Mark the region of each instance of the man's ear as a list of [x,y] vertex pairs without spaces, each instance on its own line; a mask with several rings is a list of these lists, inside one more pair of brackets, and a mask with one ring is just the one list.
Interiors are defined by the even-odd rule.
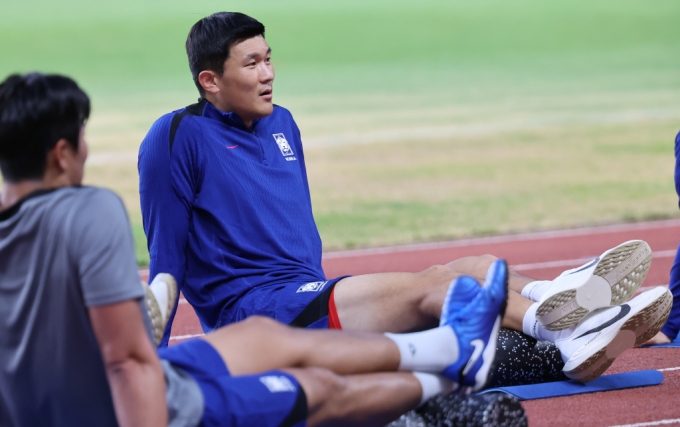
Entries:
[[217,85],[217,81],[219,76],[216,72],[209,70],[204,70],[199,73],[198,78],[199,83],[205,91],[209,93],[214,94],[219,92],[219,88]]
[[53,166],[57,168],[60,173],[68,168],[68,160],[73,157],[73,149],[69,142],[63,138],[57,142],[53,148],[48,154],[48,167]]

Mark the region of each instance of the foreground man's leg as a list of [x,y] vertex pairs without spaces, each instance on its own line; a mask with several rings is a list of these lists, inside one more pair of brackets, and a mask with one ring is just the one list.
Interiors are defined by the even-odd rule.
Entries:
[[421,402],[423,391],[420,383],[413,374],[404,372],[340,376],[328,370],[319,368],[305,368],[303,369],[284,369],[296,378],[305,392],[308,406],[308,425],[313,426],[338,425],[341,421],[342,425],[363,426],[382,426],[395,419],[404,413],[414,408]]

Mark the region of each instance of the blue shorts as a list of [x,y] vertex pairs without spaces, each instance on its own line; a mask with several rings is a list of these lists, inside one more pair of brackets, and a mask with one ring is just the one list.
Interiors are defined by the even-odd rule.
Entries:
[[338,282],[348,276],[343,276],[326,281],[306,282],[289,282],[281,284],[263,286],[253,289],[240,299],[235,308],[222,315],[226,318],[221,319],[220,324],[224,325],[241,321],[249,317],[257,315],[273,318],[280,322],[291,326],[314,329],[328,329],[329,300],[334,287]]
[[200,426],[287,427],[306,426],[307,402],[304,391],[294,377],[287,373],[279,371],[270,371],[256,375],[232,376],[220,355],[208,342],[202,339],[194,339],[171,347],[159,349],[157,355],[191,376],[198,384],[204,397],[204,411]]

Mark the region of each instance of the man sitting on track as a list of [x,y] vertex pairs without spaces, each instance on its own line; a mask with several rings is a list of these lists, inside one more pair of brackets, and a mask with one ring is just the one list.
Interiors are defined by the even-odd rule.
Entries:
[[[294,326],[380,332],[401,332],[427,329],[438,323],[449,282],[463,274],[481,279],[496,257],[488,256],[463,258],[416,273],[387,273],[326,279],[321,264],[321,241],[313,218],[300,133],[289,111],[272,103],[274,74],[262,24],[247,15],[223,12],[201,19],[191,29],[185,45],[193,78],[201,97],[198,103],[159,118],[141,144],[139,156],[140,192],[144,227],[149,242],[151,276],[164,270],[176,276],[186,298],[194,307],[205,331],[255,315],[264,315]],[[535,281],[510,270],[510,294],[504,326],[556,344],[566,363],[565,374],[585,382],[600,375],[614,360],[604,351],[623,328],[618,309],[595,310],[626,302],[635,293],[644,278],[651,262],[651,250],[645,242],[632,240],[606,252],[594,262],[569,271],[552,281]],[[648,323],[625,348],[649,337],[649,330],[656,326]],[[606,328],[596,339],[578,339],[593,326]],[[577,325],[584,318],[589,329]]]
[[[328,424],[381,425],[441,391],[479,389],[486,383],[507,296],[507,268],[503,260],[493,264],[483,288],[474,278],[460,277],[449,286],[440,326],[425,331],[407,334],[377,334],[335,331],[311,331],[289,327],[258,316],[156,353],[152,344],[150,320],[144,305],[144,288],[140,286],[129,223],[121,200],[109,190],[81,185],[87,153],[84,128],[90,109],[89,99],[73,80],[62,76],[34,74],[9,76],[0,86],[0,168],[4,181],[0,202],[0,318],[0,424],[4,426],[198,426],[280,426]],[[169,293],[166,285],[156,281],[158,296]]]

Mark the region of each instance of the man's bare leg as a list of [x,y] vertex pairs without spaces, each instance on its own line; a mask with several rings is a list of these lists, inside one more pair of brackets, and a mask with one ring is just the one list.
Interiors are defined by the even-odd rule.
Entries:
[[[350,277],[342,280],[336,284],[334,296],[338,316],[344,330],[357,330],[379,332],[403,332],[427,329],[437,325],[446,293],[451,281],[462,275],[472,276],[482,283],[489,267],[497,258],[490,255],[462,258],[445,265],[437,265],[417,273],[379,273]],[[521,290],[529,283],[535,280],[509,269],[509,297],[506,315],[503,321],[504,327],[522,331],[522,320],[532,301],[520,295]]]
[[395,342],[381,334],[319,330],[305,330],[288,327],[268,318],[254,317],[220,329],[204,337],[221,355],[232,375],[247,375],[273,370],[283,370],[293,375],[306,393],[308,410],[308,424],[312,426],[334,425],[341,420],[348,425],[383,425],[417,406],[425,396],[423,386],[412,372],[396,372],[400,363],[400,353]]
[[[648,244],[640,240],[631,240],[610,249],[592,261],[569,271],[552,281],[535,281],[512,270],[509,271],[509,299],[503,326],[528,334],[537,339],[545,339],[554,342],[562,337],[562,332],[571,329],[588,313],[597,308],[624,303],[633,295],[642,282],[649,268],[652,252]],[[487,268],[496,258],[489,255],[463,258],[442,266],[435,266],[418,273],[390,273],[359,276],[344,279],[337,283],[334,297],[339,319],[343,329],[358,330],[403,332],[431,327],[436,324],[448,285],[453,279],[461,275],[467,275],[481,280]]]
[[273,370],[283,370],[294,376],[305,392],[308,409],[308,425],[313,426],[335,425],[341,420],[344,425],[377,426],[385,424],[417,406],[423,398],[423,386],[413,373],[396,371],[399,366],[400,356],[397,345],[385,335],[321,330],[304,330],[287,327],[268,318],[254,317],[218,330],[204,337],[222,356],[232,375],[247,375]]
[[400,355],[398,347],[392,340],[381,334],[324,330],[308,330],[291,328],[268,318],[260,317],[252,317],[240,322],[220,329],[204,337],[218,352],[226,362],[232,375],[246,375],[275,369],[292,368],[323,367],[341,375],[396,371],[400,362]]
[[328,370],[319,368],[302,368],[300,369],[283,369],[295,377],[306,392],[308,407],[308,425],[314,426],[337,425],[340,420],[343,425],[362,426],[383,426],[418,405],[422,395],[421,385],[412,373],[403,372],[340,376]]

